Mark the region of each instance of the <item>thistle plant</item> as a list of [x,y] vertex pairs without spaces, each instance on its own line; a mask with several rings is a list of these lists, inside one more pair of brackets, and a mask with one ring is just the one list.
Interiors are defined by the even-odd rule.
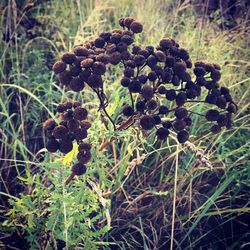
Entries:
[[[70,52],[64,53],[59,61],[54,64],[53,70],[58,76],[61,85],[67,89],[81,94],[88,87],[96,94],[99,100],[99,109],[110,121],[113,130],[122,130],[134,125],[138,126],[142,132],[154,130],[157,140],[165,141],[171,133],[176,136],[179,143],[184,143],[189,140],[189,128],[192,124],[192,115],[197,114],[211,123],[211,133],[218,133],[224,126],[228,129],[232,127],[232,115],[237,112],[237,106],[234,102],[227,87],[220,87],[219,82],[221,77],[220,66],[214,63],[198,62],[192,63],[188,51],[180,46],[176,41],[170,38],[163,38],[156,47],[150,46],[142,47],[134,44],[136,34],[143,32],[143,25],[131,17],[121,18],[119,22],[121,29],[115,29],[111,32],[103,32],[94,40],[76,47]],[[77,102],[69,101],[58,105],[57,110],[60,115],[59,123],[52,119],[47,120],[44,124],[47,138],[47,150],[52,153],[58,150],[65,155],[72,150],[74,139],[78,145],[77,163],[72,168],[72,174],[65,183],[69,183],[75,175],[83,175],[86,171],[86,165],[91,159],[91,145],[84,141],[88,135],[87,129],[92,125],[87,119],[88,111]],[[122,109],[122,123],[116,124],[106,109],[109,103],[104,91],[105,79],[108,67],[117,67],[122,68],[123,75],[120,82],[130,97],[130,103],[125,104]],[[205,103],[212,107],[204,114],[197,113],[188,108],[187,103]],[[101,148],[105,147],[108,143],[107,141]],[[205,100],[201,99],[205,94]]]

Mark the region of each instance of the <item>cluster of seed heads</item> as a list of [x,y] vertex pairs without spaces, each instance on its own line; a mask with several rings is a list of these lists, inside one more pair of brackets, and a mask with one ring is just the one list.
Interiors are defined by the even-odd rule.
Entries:
[[[171,130],[175,132],[180,143],[186,142],[189,138],[188,128],[192,123],[192,111],[184,106],[190,102],[201,102],[214,105],[214,109],[210,109],[204,114],[200,114],[213,124],[210,130],[214,133],[218,133],[222,127],[230,128],[232,124],[232,114],[237,111],[237,106],[233,101],[228,87],[220,87],[218,83],[221,77],[220,65],[201,62],[192,63],[188,52],[173,39],[167,38],[162,39],[157,47],[150,46],[142,47],[134,44],[134,35],[143,31],[143,25],[130,17],[120,19],[119,23],[122,29],[115,29],[111,32],[102,33],[94,40],[76,47],[70,52],[64,53],[60,61],[56,62],[53,67],[54,72],[59,75],[60,83],[75,92],[82,92],[87,85],[97,94],[100,101],[100,109],[106,114],[116,130],[116,125],[106,111],[107,101],[103,88],[104,82],[104,76],[108,67],[116,65],[123,68],[123,74],[120,83],[127,91],[131,98],[131,104],[124,105],[122,111],[123,117],[137,123],[142,130],[156,130],[156,135],[159,140],[167,140]],[[72,131],[72,122],[65,124],[65,118],[63,118],[62,125],[55,127],[53,133],[54,147],[64,153],[69,151],[72,146],[72,140],[67,140],[67,147],[56,140],[64,140],[55,136],[58,128],[59,133],[63,125],[63,131]],[[80,128],[82,132],[77,134],[73,133],[73,138],[79,141],[87,137],[87,131]],[[207,91],[205,100],[196,100],[201,96],[202,88]],[[78,107],[73,110],[64,111],[74,114]],[[80,155],[78,161],[83,163],[85,162]],[[73,116],[73,121],[79,120]],[[63,113],[63,117],[67,116]]]
[[51,118],[44,122],[43,126],[46,133],[47,141],[46,147],[48,151],[53,153],[59,151],[64,154],[69,153],[73,148],[73,142],[76,141],[78,145],[78,153],[77,155],[78,163],[73,166],[71,171],[76,175],[81,175],[86,172],[86,168],[85,164],[91,160],[91,152],[90,154],[91,144],[82,141],[87,138],[88,133],[87,131],[91,125],[87,120],[88,112],[85,108],[83,108],[79,102],[73,102],[69,101],[64,103],[58,104],[57,109],[59,122]]

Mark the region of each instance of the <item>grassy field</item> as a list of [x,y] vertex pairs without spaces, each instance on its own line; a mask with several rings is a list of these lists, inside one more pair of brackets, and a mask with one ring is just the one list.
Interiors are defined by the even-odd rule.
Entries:
[[[7,249],[246,249],[249,244],[249,194],[250,160],[249,125],[250,119],[249,24],[247,9],[239,22],[230,29],[220,27],[223,17],[217,11],[213,19],[198,15],[189,1],[154,0],[119,0],[64,0],[36,1],[30,10],[27,1],[4,0],[0,4],[0,26],[2,37],[0,41],[0,199],[0,249]],[[122,131],[113,131],[111,124],[106,125],[105,119],[100,115],[98,99],[88,87],[81,93],[76,93],[61,86],[52,70],[52,65],[64,52],[72,50],[75,46],[96,38],[101,32],[119,28],[119,18],[132,16],[143,24],[143,33],[137,36],[135,43],[143,47],[149,45],[157,46],[163,37],[174,38],[180,45],[188,50],[192,61],[203,61],[220,64],[222,75],[219,85],[228,87],[239,111],[234,115],[234,125],[230,130],[223,129],[216,136],[210,132],[208,122],[194,113],[189,140],[184,144],[179,144],[174,134],[165,142],[159,144],[152,133],[145,137],[136,125]],[[70,99],[80,101],[89,111],[89,118],[92,124],[87,139],[92,145],[92,160],[85,175],[76,179],[69,185],[65,186],[65,181],[70,174],[77,152],[76,147],[67,155],[48,153],[44,146],[45,138],[42,125],[45,120],[55,116],[57,104]],[[124,91],[120,84],[122,73],[120,67],[109,69],[104,88],[109,102],[106,110],[118,124],[121,114],[121,107],[131,99]],[[207,104],[188,103],[188,107],[196,112],[204,112],[209,108]],[[111,138],[111,142],[106,149],[98,151],[103,142]],[[33,17],[32,24],[22,22],[27,17]]]

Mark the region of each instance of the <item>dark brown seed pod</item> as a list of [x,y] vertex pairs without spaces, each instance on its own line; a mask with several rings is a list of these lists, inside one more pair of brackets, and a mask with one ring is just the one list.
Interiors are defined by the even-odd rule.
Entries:
[[49,139],[46,145],[46,149],[50,152],[54,153],[55,152],[59,149],[59,144],[57,140],[53,139]]
[[75,119],[74,118],[67,121],[67,126],[68,130],[73,132],[74,131],[78,129],[79,127],[79,122]]
[[69,85],[69,84],[72,79],[72,77],[71,73],[67,70],[64,71],[59,74],[59,80],[62,85]]
[[69,153],[73,148],[73,145],[71,140],[60,140],[59,143],[59,148],[60,152],[64,153],[65,154]]
[[92,68],[93,74],[102,75],[106,72],[106,67],[104,63],[100,62],[94,62],[92,66]]
[[179,50],[179,57],[183,60],[185,61],[189,59],[189,55],[187,51],[188,50],[186,50],[182,48]]
[[91,159],[91,152],[89,151],[79,151],[77,155],[77,159],[80,163],[84,164],[88,163]]
[[167,56],[165,62],[166,66],[170,68],[172,68],[175,64],[176,61],[174,57],[172,56]]
[[70,110],[70,108],[71,110],[73,106],[73,102],[70,100],[66,102],[65,103],[66,108]]
[[91,126],[91,123],[89,121],[83,120],[81,122],[80,120],[80,125],[82,129],[88,130]]
[[62,61],[57,61],[53,66],[53,68],[52,68],[55,74],[57,74],[61,73],[66,70],[67,65]]
[[100,38],[95,39],[94,43],[95,47],[99,48],[103,48],[105,44],[105,40],[103,38],[99,37]]
[[121,33],[112,33],[112,34],[110,38],[110,43],[117,44],[121,41],[121,37],[122,37]]
[[129,30],[132,23],[134,20],[135,19],[131,17],[128,17],[124,18],[124,24]]
[[91,149],[91,144],[85,142],[81,142],[78,147],[78,151],[90,151]]
[[72,166],[72,171],[75,175],[79,176],[84,174],[84,172],[85,174],[87,169],[86,166],[82,163],[77,163]]
[[181,106],[185,104],[187,97],[186,98],[186,93],[184,91],[180,91],[176,96],[175,98],[177,106]]
[[74,130],[74,135],[77,141],[79,141],[85,139],[87,136],[87,130],[85,129],[80,128],[78,129],[75,131]]
[[232,104],[229,104],[228,109],[227,107],[228,112],[232,113],[236,113],[237,111],[237,107],[234,103],[230,103]]
[[166,140],[169,134],[169,130],[163,127],[162,127],[158,129],[157,128],[156,135],[159,140]]
[[103,86],[103,81],[101,76],[99,75],[94,74],[90,75],[87,81],[87,83],[88,83],[90,87],[95,88],[102,88]]
[[122,35],[121,40],[121,42],[126,43],[124,44],[130,45],[134,42],[134,38],[130,36],[125,34],[126,35]]
[[88,78],[91,74],[91,73],[90,69],[85,69],[79,74],[79,78],[83,81],[87,82]]
[[153,110],[157,108],[158,106],[158,104],[156,100],[151,99],[151,100],[147,102],[147,107],[149,110]]
[[53,130],[53,136],[57,139],[63,139],[67,136],[68,130],[65,126],[61,125],[56,126]]
[[226,108],[227,103],[225,97],[221,96],[217,98],[216,104],[219,108],[224,109]]
[[165,38],[160,41],[160,46],[164,49],[169,49],[172,45],[173,44],[171,39]]
[[61,103],[57,105],[57,109],[56,109],[58,113],[62,113],[66,111],[67,109],[67,105],[66,107],[65,103]]
[[119,52],[115,52],[109,55],[109,61],[111,64],[116,65],[120,63],[121,61],[121,53]]
[[75,77],[79,75],[81,73],[82,69],[81,70],[80,66],[73,65],[71,66],[70,67],[69,71],[73,77]]
[[123,106],[122,112],[124,116],[128,117],[133,115],[134,111],[132,107],[128,105],[127,104],[124,108]]
[[217,121],[219,116],[219,111],[211,109],[209,110],[208,110],[205,116],[208,121]]
[[213,70],[211,73],[211,78],[215,81],[219,81],[221,77],[221,74],[219,70]]
[[179,142],[179,143],[183,143],[187,141],[189,138],[189,133],[185,130],[183,130],[177,133],[177,138]]
[[157,57],[158,61],[163,62],[165,62],[166,58],[166,57],[165,53],[161,51],[157,51],[156,53],[155,51],[155,56]]
[[78,108],[75,108],[73,115],[74,118],[79,121],[84,120],[87,118],[88,114],[87,110],[86,109],[81,107],[76,107]]
[[109,62],[109,58],[108,55],[107,55],[103,53],[100,54],[96,56],[96,61],[103,62],[101,63],[107,64]]
[[175,115],[177,119],[184,119],[186,116],[187,118],[188,112],[186,108],[181,108],[183,107],[179,108],[175,111]]
[[154,92],[152,87],[148,85],[144,85],[141,90],[141,93],[142,97],[146,99],[147,100],[151,100],[154,94]]
[[166,99],[170,101],[171,101],[175,100],[176,96],[176,91],[173,89],[169,89],[171,90],[167,90],[166,93]]
[[79,92],[83,90],[84,86],[84,81],[79,77],[75,78],[74,78],[71,80],[69,85],[71,89],[72,90],[76,92]]
[[56,123],[54,119],[51,118],[47,120],[43,123],[43,126],[44,130],[49,131],[49,130],[53,130],[57,124]]
[[78,56],[88,56],[89,54],[89,53],[88,49],[82,46],[79,46],[75,48],[74,51],[75,55]]
[[82,60],[80,64],[81,67],[84,68],[90,68],[94,62],[94,60],[90,58],[85,58],[87,59]]
[[143,25],[139,22],[135,21],[133,21],[130,26],[131,31],[135,33],[141,33],[143,29]]
[[216,124],[211,127],[211,132],[215,134],[219,133],[221,131],[221,127],[218,125]]
[[177,119],[173,124],[174,129],[178,131],[182,131],[181,130],[185,129],[186,125],[186,122],[182,119]]
[[140,120],[140,124],[142,128],[142,129],[147,130],[151,130],[155,125],[155,120],[152,116],[148,115],[144,115]]
[[67,53],[64,53],[62,57],[62,61],[67,64],[70,64],[74,63],[75,59],[76,61],[76,55],[74,53],[70,52],[65,52]]

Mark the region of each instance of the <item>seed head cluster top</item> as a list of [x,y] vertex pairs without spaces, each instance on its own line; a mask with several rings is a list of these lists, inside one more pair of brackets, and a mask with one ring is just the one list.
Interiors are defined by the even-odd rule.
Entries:
[[[232,124],[232,114],[237,112],[237,106],[234,102],[227,87],[220,87],[219,82],[221,77],[220,66],[216,64],[201,62],[192,63],[188,52],[173,39],[169,38],[163,38],[156,47],[150,46],[142,47],[134,44],[135,40],[135,35],[143,31],[143,24],[130,17],[120,19],[119,23],[122,29],[115,29],[111,32],[103,32],[94,40],[76,47],[70,52],[64,53],[59,61],[54,64],[53,71],[58,75],[60,83],[75,92],[81,92],[88,86],[97,94],[100,101],[100,110],[104,111],[116,130],[116,125],[105,109],[105,96],[104,92],[105,76],[108,67],[118,66],[123,68],[123,74],[120,83],[127,91],[131,98],[131,104],[124,105],[122,112],[124,119],[130,119],[137,123],[142,130],[155,130],[158,140],[166,140],[171,131],[175,132],[180,143],[186,142],[189,138],[188,128],[192,123],[192,111],[185,106],[188,102],[206,103],[213,107],[204,114],[200,114],[212,123],[211,132],[218,133],[222,127],[231,128]],[[87,117],[87,110],[75,105],[62,111],[60,107],[68,104],[60,104],[57,111],[62,113],[62,121],[58,125],[52,122],[52,128],[47,147],[49,151],[54,152],[58,149],[63,153],[69,152],[72,148],[72,138],[77,140],[80,148],[81,142],[87,135],[87,129],[81,125]],[[78,156],[79,163],[85,164],[90,158],[90,150]],[[83,110],[84,115],[77,116],[78,109]],[[202,92],[205,91],[205,100],[201,100]],[[67,134],[67,139],[63,138]]]

